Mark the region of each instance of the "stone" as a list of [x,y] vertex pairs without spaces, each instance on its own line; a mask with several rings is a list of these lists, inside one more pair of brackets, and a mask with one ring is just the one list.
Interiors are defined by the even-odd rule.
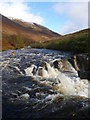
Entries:
[[22,95],[21,94],[20,99],[24,101],[29,99],[30,95],[29,97],[29,93],[28,95],[27,93]]
[[90,80],[90,54],[88,53],[89,54],[82,53],[84,54],[80,54],[74,55],[70,58],[72,59],[69,59],[70,62],[73,66],[78,72],[78,74],[81,79],[85,79],[85,78],[89,80]]
[[38,70],[38,74],[39,76],[43,76],[43,68],[41,66]]
[[57,60],[53,62],[54,67],[58,69],[59,71],[64,72],[71,71],[72,73],[72,66],[67,59],[59,59],[61,60]]

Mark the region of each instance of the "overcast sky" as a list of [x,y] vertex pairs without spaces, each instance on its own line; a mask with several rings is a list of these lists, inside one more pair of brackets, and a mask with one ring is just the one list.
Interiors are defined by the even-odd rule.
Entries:
[[[28,22],[34,22],[45,26],[52,30],[57,32],[61,34],[66,34],[70,33],[83,29],[88,28],[88,0],[51,0],[54,2],[50,2],[50,0],[6,0],[0,0],[0,13],[8,17],[16,18],[21,19]],[[38,2],[33,2],[36,1]],[[42,2],[39,2],[40,1]]]

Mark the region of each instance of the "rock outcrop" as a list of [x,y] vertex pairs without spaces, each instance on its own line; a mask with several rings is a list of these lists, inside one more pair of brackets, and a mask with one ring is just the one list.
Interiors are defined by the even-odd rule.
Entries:
[[58,69],[59,71],[64,72],[70,72],[74,71],[74,70],[72,66],[68,60],[69,59],[64,59],[66,58],[62,59],[56,60],[53,62],[54,67]]
[[71,63],[78,72],[79,75],[81,79],[89,79],[90,81],[90,54],[77,54],[79,55],[74,55],[70,60]]

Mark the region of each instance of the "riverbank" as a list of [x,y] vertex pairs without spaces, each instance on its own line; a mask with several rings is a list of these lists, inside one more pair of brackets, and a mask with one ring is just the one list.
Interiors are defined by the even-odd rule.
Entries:
[[87,30],[82,30],[82,31],[67,35],[65,35],[56,40],[53,40],[49,42],[39,43],[37,43],[31,44],[32,47],[37,48],[44,48],[63,51],[68,51],[74,53],[90,53],[90,46],[89,48],[90,44],[90,40],[89,42],[90,36],[90,29],[85,29]]

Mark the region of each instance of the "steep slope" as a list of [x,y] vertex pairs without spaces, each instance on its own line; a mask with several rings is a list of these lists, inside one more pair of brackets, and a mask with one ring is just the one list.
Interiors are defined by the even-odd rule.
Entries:
[[58,39],[56,38],[60,37],[60,35],[52,31],[47,28],[42,26],[35,23],[29,23],[21,21],[22,20],[12,19],[13,20],[6,18],[8,17],[2,16],[2,36],[3,34],[2,43],[2,49],[5,50],[9,49],[13,49],[22,48],[20,47],[31,45],[33,43],[38,43],[36,42],[40,43],[53,40],[54,39]]

